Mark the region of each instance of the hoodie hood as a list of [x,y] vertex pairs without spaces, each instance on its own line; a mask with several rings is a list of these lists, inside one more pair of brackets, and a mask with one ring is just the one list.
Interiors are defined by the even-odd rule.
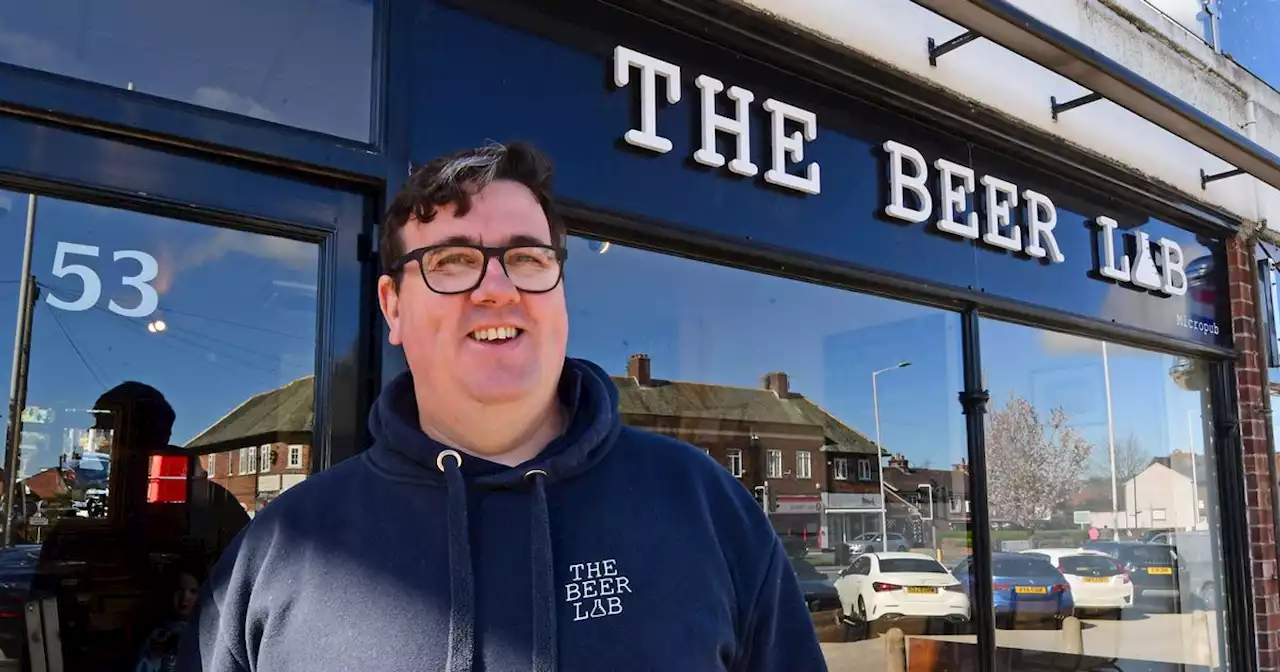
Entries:
[[526,488],[530,496],[530,566],[532,578],[532,671],[553,672],[559,667],[551,524],[545,486],[580,474],[597,464],[612,447],[621,427],[617,389],[602,369],[582,360],[566,359],[557,395],[570,416],[565,434],[553,440],[538,456],[513,468],[456,451],[430,438],[420,429],[413,380],[407,372],[397,377],[383,392],[370,416],[370,428],[377,442],[365,455],[374,467],[392,478],[443,485],[447,491],[447,513],[450,604],[446,672],[471,672],[475,656],[475,573],[472,556],[468,489]]
[[[606,372],[592,362],[566,357],[557,394],[569,417],[566,432],[552,442],[536,457],[520,465],[511,467],[470,455],[463,458],[460,470],[471,486],[485,488],[518,486],[530,470],[545,471],[547,483],[574,477],[593,466],[610,451],[621,426],[618,391]],[[420,428],[416,397],[411,374],[407,371],[397,376],[382,392],[370,414],[368,427],[376,442],[368,457],[383,471],[396,478],[446,483],[444,474],[438,467],[438,462],[449,447],[428,437]]]

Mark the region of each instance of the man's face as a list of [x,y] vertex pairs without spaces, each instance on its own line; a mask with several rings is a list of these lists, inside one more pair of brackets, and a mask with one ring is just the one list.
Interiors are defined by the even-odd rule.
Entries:
[[[436,293],[424,283],[418,261],[411,262],[403,269],[398,293],[387,275],[379,280],[379,299],[389,327],[389,343],[402,346],[419,392],[432,395],[443,404],[468,399],[482,404],[512,402],[546,393],[558,384],[566,351],[568,320],[562,283],[546,293],[522,293],[511,283],[498,258],[490,259],[480,286],[468,293],[446,295]],[[412,218],[400,233],[404,251],[445,243],[496,246],[515,244],[553,244],[547,219],[533,193],[520,183],[498,180],[472,196],[472,207],[465,217],[456,217],[453,206],[443,206],[431,222],[424,224]],[[497,342],[474,338],[475,331],[512,326],[521,332],[515,338]]]

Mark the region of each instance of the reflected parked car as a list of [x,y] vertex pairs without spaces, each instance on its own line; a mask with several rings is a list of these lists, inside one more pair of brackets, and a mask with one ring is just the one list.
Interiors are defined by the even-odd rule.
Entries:
[[851,620],[867,622],[913,618],[939,622],[962,623],[969,620],[969,598],[956,578],[933,557],[919,553],[885,552],[859,555],[835,582],[843,615]]
[[910,543],[899,533],[888,533],[887,543],[885,543],[880,533],[865,533],[855,537],[848,542],[849,548],[852,554],[871,553],[886,551],[905,552],[910,550]]
[[1042,558],[1054,565],[1070,584],[1076,612],[1103,612],[1114,618],[1120,618],[1122,610],[1132,607],[1134,600],[1134,587],[1129,573],[1119,561],[1099,551],[1063,548],[1044,548],[1022,551],[1022,554]]
[[1089,541],[1082,546],[1087,549],[1103,552],[1119,561],[1130,575],[1135,591],[1135,601],[1155,599],[1172,601],[1176,606],[1181,604],[1181,580],[1186,568],[1178,559],[1173,546],[1164,544],[1118,541]]
[[[1025,617],[1048,622],[1051,626],[1061,629],[1063,620],[1074,613],[1074,600],[1070,584],[1060,571],[1045,559],[1020,553],[996,552],[991,555],[992,587],[997,627],[1012,627],[1017,620]],[[974,579],[971,555],[956,566],[954,574],[971,596]]]
[[790,564],[799,582],[810,612],[816,612],[834,610],[840,608],[840,601],[836,588],[829,577],[821,572],[809,561],[799,558],[790,558]]

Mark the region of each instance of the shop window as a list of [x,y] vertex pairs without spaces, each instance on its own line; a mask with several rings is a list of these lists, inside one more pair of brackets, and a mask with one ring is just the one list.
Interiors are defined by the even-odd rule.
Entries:
[[[890,498],[888,510],[876,479],[854,480],[851,476],[873,473],[875,421],[878,410],[883,444],[903,457],[903,472],[916,482],[927,480],[947,486],[949,492],[966,492],[967,473],[952,468],[967,456],[963,416],[956,396],[962,387],[958,314],[647,251],[571,238],[566,273],[570,325],[569,354],[601,364],[618,385],[623,422],[709,448],[764,508],[803,585],[810,612],[804,626],[816,628],[833,671],[864,667],[866,651],[883,649],[838,618],[872,608],[881,617],[888,602],[860,603],[860,578],[846,575],[852,559],[888,527],[891,550],[909,549],[920,562],[955,562],[969,554],[966,517],[942,515],[926,522]],[[872,373],[905,360],[912,365],[879,375],[877,396],[872,394]],[[957,593],[948,606],[960,617],[967,616],[968,601]],[[889,628],[890,618],[878,618],[869,637],[882,637]],[[704,570],[695,562],[686,568],[695,575]]]
[[370,0],[201,0],[193,2],[167,2],[163,0],[74,0],[62,2],[0,2],[0,61],[182,102],[362,141],[369,141],[373,106],[374,2]]
[[[1001,647],[1040,648],[1037,629],[1054,626],[1065,616],[1076,613],[1093,636],[1084,636],[1084,654],[1112,659],[1171,662],[1195,668],[1218,668],[1225,661],[1220,519],[1206,362],[992,320],[981,322],[982,363],[991,398],[985,420],[989,511],[993,532],[995,614]],[[1036,547],[1052,561],[1032,561],[1022,552]],[[1208,618],[1196,620],[1196,612],[1208,612]]]
[[[161,616],[152,605],[171,603],[177,566],[198,581],[230,541],[284,484],[272,481],[270,447],[277,442],[311,445],[319,251],[315,244],[40,196],[28,228],[29,195],[0,192],[0,314],[9,321],[0,331],[0,347],[13,351],[13,334],[29,341],[29,350],[16,370],[8,357],[0,360],[0,376],[18,390],[22,421],[9,430],[18,433],[21,470],[5,475],[15,517],[0,562],[30,552],[33,572],[13,574],[24,599],[56,605],[65,670],[144,668],[136,659]],[[23,249],[29,240],[31,248],[27,304],[21,303]],[[0,655],[17,661],[21,639],[0,637]]]
[[744,474],[741,451],[737,450],[732,450],[727,452],[727,457],[729,465],[729,470],[732,475],[736,477],[741,478]]
[[778,450],[768,450],[768,478],[783,478],[783,464],[782,451]]

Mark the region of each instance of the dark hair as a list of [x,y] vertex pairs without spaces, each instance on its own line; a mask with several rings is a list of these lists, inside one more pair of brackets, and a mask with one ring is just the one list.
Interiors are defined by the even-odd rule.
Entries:
[[[507,144],[491,143],[480,147],[463,150],[437,158],[415,169],[388,208],[383,220],[379,248],[383,272],[388,273],[391,266],[405,251],[401,232],[411,217],[423,223],[432,222],[441,207],[452,204],[458,216],[465,216],[470,210],[474,194],[496,180],[509,180],[526,186],[537,199],[549,223],[552,245],[561,246],[565,240],[565,227],[556,210],[551,194],[555,166],[548,157],[530,145],[518,141]],[[399,273],[392,277],[398,289]]]

